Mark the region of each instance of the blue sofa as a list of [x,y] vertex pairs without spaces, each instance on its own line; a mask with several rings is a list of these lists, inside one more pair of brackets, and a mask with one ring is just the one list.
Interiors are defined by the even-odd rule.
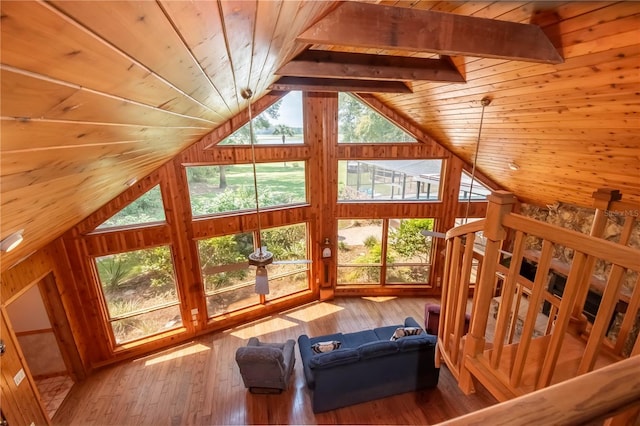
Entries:
[[[439,369],[435,367],[435,354],[436,336],[430,335],[423,330],[421,334],[406,336],[394,341],[390,339],[398,327],[422,327],[411,317],[407,317],[403,325],[393,325],[352,333],[338,333],[310,338],[306,334],[298,337],[298,346],[302,360],[306,383],[312,394],[312,409],[317,413],[410,391],[437,386],[439,375]],[[340,347],[329,352],[315,353],[312,347],[316,342],[337,341],[341,342]]]

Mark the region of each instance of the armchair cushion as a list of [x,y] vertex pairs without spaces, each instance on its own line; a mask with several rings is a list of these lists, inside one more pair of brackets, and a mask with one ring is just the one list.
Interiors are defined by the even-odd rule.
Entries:
[[248,340],[247,346],[238,348],[235,356],[245,387],[249,388],[252,392],[264,391],[269,389],[280,390],[287,390],[289,380],[292,374],[295,362],[295,356],[294,351],[295,345],[295,341],[291,339],[284,343],[264,343],[259,341],[255,336]]

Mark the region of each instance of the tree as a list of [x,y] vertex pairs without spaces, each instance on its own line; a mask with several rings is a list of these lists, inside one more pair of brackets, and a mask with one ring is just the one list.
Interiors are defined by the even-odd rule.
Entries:
[[[389,238],[389,246],[398,254],[408,259],[415,257],[419,258],[421,262],[426,263],[429,261],[432,243],[430,239],[421,234],[420,230],[433,230],[434,219],[408,219],[402,221],[397,229],[391,231]],[[391,262],[388,257],[387,261]]]
[[277,124],[273,132],[274,135],[278,135],[278,134],[282,135],[282,140],[283,144],[287,142],[285,140],[287,135],[291,137],[295,136],[293,129],[288,126],[284,124]]

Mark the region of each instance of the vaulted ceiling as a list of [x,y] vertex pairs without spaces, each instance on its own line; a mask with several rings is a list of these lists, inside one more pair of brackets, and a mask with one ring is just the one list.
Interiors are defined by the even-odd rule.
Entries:
[[[247,107],[240,90],[251,87],[257,100],[279,81],[281,68],[307,49],[322,50],[321,58],[341,60],[340,52],[373,54],[381,58],[397,56],[440,62],[432,80],[394,70],[406,93],[378,92],[394,82],[366,83],[385,63],[369,65],[369,76],[357,71],[351,87],[362,87],[470,164],[478,147],[478,170],[526,202],[543,205],[561,201],[590,206],[592,191],[605,186],[620,189],[628,200],[640,201],[640,2],[469,2],[407,1],[366,2],[388,7],[384,13],[362,13],[345,29],[342,21],[322,43],[313,38],[322,32],[307,30],[342,7],[339,2],[307,1],[117,1],[1,1],[1,127],[1,238],[24,228],[25,242],[17,251],[2,255],[3,268],[49,242],[124,190],[130,178],[141,178]],[[454,30],[444,34],[443,45],[429,45],[431,18],[421,25],[424,10],[538,26],[562,59],[560,63],[534,62],[511,55],[495,55],[500,41],[525,54],[533,53],[529,36],[508,32],[501,35]],[[450,82],[439,79],[449,66],[465,80]],[[482,97],[490,97],[478,145]],[[368,46],[354,29],[375,28]],[[511,170],[508,163],[517,163],[519,170]],[[457,39],[469,50],[458,48]]]

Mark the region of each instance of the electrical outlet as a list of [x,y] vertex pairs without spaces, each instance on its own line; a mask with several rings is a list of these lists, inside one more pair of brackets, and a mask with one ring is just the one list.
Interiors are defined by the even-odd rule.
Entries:
[[14,377],[14,381],[17,387],[20,383],[21,383],[26,376],[24,370],[21,368],[18,372]]

